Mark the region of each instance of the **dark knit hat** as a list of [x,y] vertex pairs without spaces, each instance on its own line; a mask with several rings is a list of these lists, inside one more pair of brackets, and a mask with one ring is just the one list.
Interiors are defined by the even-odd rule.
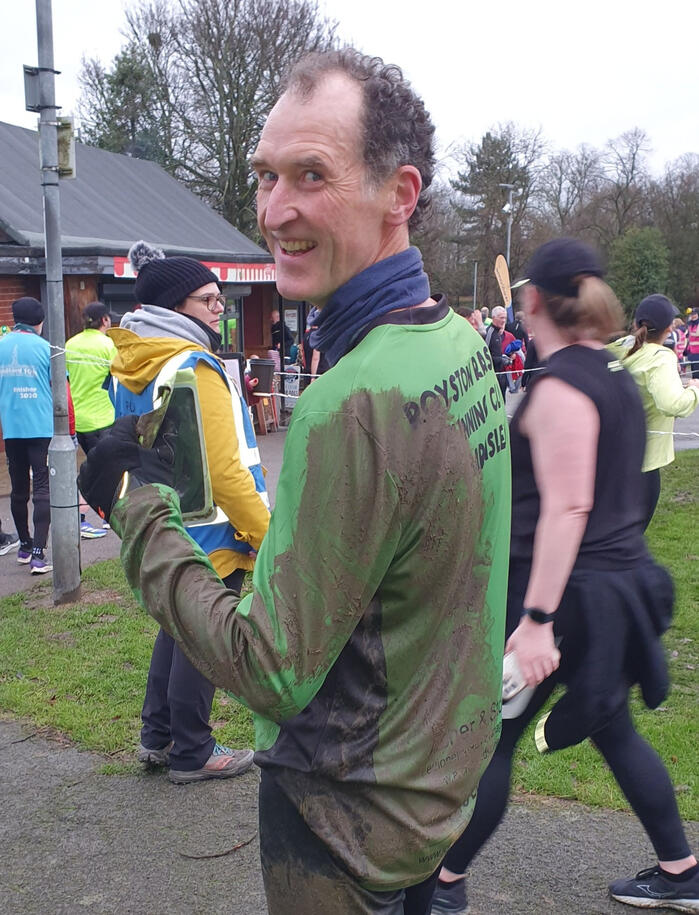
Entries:
[[511,288],[516,288],[529,282],[550,293],[571,297],[577,297],[577,285],[570,283],[573,277],[583,274],[602,277],[604,272],[598,253],[590,246],[576,239],[565,237],[552,240],[539,247],[532,256],[527,266],[525,279],[519,281]]
[[195,290],[210,283],[220,282],[214,273],[197,260],[187,257],[166,257],[162,251],[152,247],[143,241],[135,242],[129,252],[128,256],[134,270],[138,274],[134,290],[135,296],[139,303],[173,309]]
[[22,323],[31,326],[36,326],[42,323],[45,319],[45,312],[41,303],[36,299],[32,297],[22,297],[12,303],[11,307],[13,316],[15,323]]
[[679,311],[668,298],[660,294],[653,294],[643,299],[637,308],[635,314],[635,322],[638,327],[645,325],[650,331],[662,331],[669,327]]

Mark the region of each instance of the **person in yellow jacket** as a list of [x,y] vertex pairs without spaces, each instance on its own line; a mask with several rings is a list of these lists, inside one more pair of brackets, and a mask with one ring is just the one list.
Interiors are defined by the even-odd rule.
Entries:
[[678,311],[668,298],[656,293],[642,300],[635,313],[635,333],[610,344],[608,348],[632,375],[639,386],[646,414],[647,440],[643,466],[643,477],[646,484],[645,499],[645,522],[647,527],[653,516],[660,493],[660,469],[674,461],[673,429],[675,417],[689,416],[699,404],[699,379],[690,380],[687,387],[683,386],[678,370],[677,358],[673,351],[663,345]]
[[[109,332],[118,350],[112,364],[112,374],[118,383],[115,396],[117,416],[150,412],[157,394],[159,377],[178,368],[193,368],[196,379],[208,468],[217,512],[214,522],[190,525],[186,531],[208,555],[217,573],[229,589],[239,593],[246,570],[251,570],[269,522],[269,505],[253,429],[243,395],[214,353],[220,346],[219,317],[226,306],[215,275],[206,266],[189,257],[170,257],[140,241],[128,253],[137,276],[134,292],[142,307],[124,316],[119,327]],[[174,640],[161,629],[154,646],[142,715],[143,723],[138,758],[147,765],[170,765],[169,778],[177,784],[240,774],[252,764],[252,750],[232,750],[215,743],[208,721],[215,687],[191,664]]]

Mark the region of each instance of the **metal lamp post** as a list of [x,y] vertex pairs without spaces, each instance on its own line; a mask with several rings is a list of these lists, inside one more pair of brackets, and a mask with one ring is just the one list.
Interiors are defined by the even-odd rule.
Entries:
[[508,268],[509,270],[510,262],[511,238],[511,232],[513,220],[513,197],[516,185],[504,183],[500,183],[499,187],[507,189],[508,193],[508,197],[507,202],[503,210],[507,215],[506,253],[505,256]]
[[68,402],[66,378],[65,337],[60,216],[57,106],[55,102],[55,80],[51,0],[36,0],[38,68],[24,68],[30,92],[38,85],[38,90],[32,104],[27,100],[27,109],[40,112],[40,162],[44,209],[46,272],[49,341],[52,347],[51,368],[54,432],[48,451],[51,512],[51,532],[53,572],[53,595],[55,604],[74,601],[80,598],[80,532],[74,444],[69,431]]

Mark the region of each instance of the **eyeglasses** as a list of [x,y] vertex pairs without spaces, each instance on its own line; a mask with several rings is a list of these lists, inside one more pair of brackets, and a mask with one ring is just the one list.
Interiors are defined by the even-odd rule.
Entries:
[[215,310],[217,304],[221,305],[225,311],[226,305],[226,297],[220,293],[218,294],[211,294],[194,296],[192,295],[186,297],[186,298],[202,302],[209,311],[213,313]]

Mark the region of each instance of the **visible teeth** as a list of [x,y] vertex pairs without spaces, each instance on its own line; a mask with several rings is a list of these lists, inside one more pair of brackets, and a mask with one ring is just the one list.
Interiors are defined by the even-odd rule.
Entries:
[[280,242],[280,245],[285,252],[296,252],[309,250],[316,246],[312,241],[294,240],[290,240],[288,241]]

